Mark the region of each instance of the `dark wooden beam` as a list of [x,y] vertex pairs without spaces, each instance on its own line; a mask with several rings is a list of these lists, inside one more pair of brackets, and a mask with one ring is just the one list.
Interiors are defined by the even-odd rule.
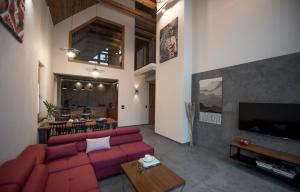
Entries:
[[[100,2],[102,2],[115,8],[120,10],[125,13],[135,16],[137,18],[141,19],[145,22],[151,23],[152,24],[156,24],[156,18],[145,10],[136,9],[117,2],[114,0],[44,0],[48,3],[47,4],[49,7],[52,19],[54,25],[66,19],[79,12]],[[150,0],[138,0],[140,4],[142,4],[146,6],[147,7],[151,7],[153,8],[155,3]]]
[[125,13],[132,15],[136,17],[138,17],[144,20],[154,24],[156,23],[156,19],[151,16],[151,15],[144,12],[140,10],[134,9],[130,7],[124,5],[113,0],[102,0],[100,1],[115,8],[120,10]]
[[87,8],[92,6],[98,2],[95,0],[46,0],[49,7],[53,23],[54,23],[54,25],[60,22],[77,13]]
[[150,33],[154,35],[156,34],[156,28],[155,27],[151,28],[146,27],[138,24],[135,25],[136,28],[146,32]]
[[47,5],[48,7],[49,5],[49,0],[45,0]]
[[155,10],[156,8],[156,3],[150,0],[134,0],[137,2],[151,9]]

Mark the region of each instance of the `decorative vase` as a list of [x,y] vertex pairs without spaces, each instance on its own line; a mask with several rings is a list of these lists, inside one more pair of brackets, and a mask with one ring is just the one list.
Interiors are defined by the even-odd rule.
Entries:
[[193,128],[195,113],[195,105],[194,103],[186,102],[185,103],[186,113],[189,123],[189,129],[190,143],[190,147],[193,147],[194,143],[193,145]]
[[55,117],[51,116],[48,116],[47,118],[49,123],[50,122],[51,124],[51,122],[55,122]]

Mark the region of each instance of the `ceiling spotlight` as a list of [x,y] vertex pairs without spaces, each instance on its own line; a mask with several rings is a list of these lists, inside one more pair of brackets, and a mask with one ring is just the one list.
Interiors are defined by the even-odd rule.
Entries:
[[162,9],[162,13],[165,13],[166,10],[165,7]]
[[70,59],[74,59],[79,53],[80,51],[74,48],[61,48],[61,50],[66,52],[66,56]]
[[97,70],[96,64],[94,68],[90,70],[91,72],[92,77],[96,79],[97,78],[100,76],[100,73],[104,73],[106,71],[98,69]]
[[76,54],[72,51],[67,51],[66,54],[68,58],[74,59],[76,56]]
[[94,78],[100,77],[99,76],[100,74],[98,70],[93,70],[91,73]]
[[90,82],[86,84],[85,89],[90,91],[93,90],[93,84]]
[[81,81],[80,83],[79,81],[75,83],[74,88],[77,90],[79,90],[83,87]]

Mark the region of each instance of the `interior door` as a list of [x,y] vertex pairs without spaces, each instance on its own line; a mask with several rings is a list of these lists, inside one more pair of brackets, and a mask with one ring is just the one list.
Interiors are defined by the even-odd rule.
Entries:
[[150,83],[149,86],[149,123],[150,125],[154,125],[155,123],[155,83]]

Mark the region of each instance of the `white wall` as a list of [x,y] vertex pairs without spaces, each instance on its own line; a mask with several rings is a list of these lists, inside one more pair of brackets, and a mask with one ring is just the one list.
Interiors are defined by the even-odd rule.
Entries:
[[300,51],[300,24],[299,20],[300,16],[300,0],[250,0],[246,1],[234,0],[193,0],[193,14],[195,18],[193,22],[194,29],[194,50],[194,56],[193,73],[196,73],[226,67],[239,64],[278,56],[298,52]]
[[[0,23],[0,37],[1,41],[0,48],[0,122],[0,163],[8,159],[15,158],[27,145],[36,143],[37,139],[37,110],[38,96],[37,92],[38,76],[38,65],[39,61],[45,65],[42,73],[44,79],[51,79],[50,54],[50,47],[52,28],[52,22],[45,1],[35,0],[29,0],[25,2],[26,13],[25,11],[25,23],[24,40],[21,45]],[[50,83],[42,87],[43,98],[50,99],[51,94]]]
[[[156,46],[157,56],[156,60],[158,64],[156,74],[156,97],[155,132],[181,143],[185,143],[189,141],[187,132],[188,128],[187,119],[185,114],[184,101],[190,101],[191,91],[191,76],[192,52],[188,50],[191,45],[191,38],[187,37],[188,35],[192,36],[191,23],[187,20],[192,18],[189,16],[188,11],[191,7],[191,2],[187,2],[190,0],[177,0],[174,5],[167,9],[165,13],[160,17],[158,18],[157,27],[157,41]],[[176,18],[178,16],[178,55],[177,57],[160,64],[159,61],[159,38],[160,30],[169,23]],[[190,9],[189,13],[192,13]]]
[[[124,70],[104,67],[98,67],[98,69],[102,69],[106,71],[99,76],[103,78],[119,79],[119,96],[118,125],[121,126],[144,124],[148,123],[148,109],[145,108],[149,101],[148,91],[148,83],[134,77],[134,65],[135,33],[135,22],[134,17],[125,14],[117,10],[107,6],[101,3],[98,7],[98,16],[107,19],[125,26],[125,51]],[[68,47],[68,37],[71,25],[71,18],[69,18],[60,23],[55,26],[53,36],[53,53],[52,57],[53,61],[53,69],[54,73],[63,74],[67,74],[85,76],[91,76],[90,72],[87,71],[87,68],[93,68],[93,65],[84,64],[73,62],[68,62],[64,52],[60,51],[60,48]],[[75,15],[73,19],[73,28],[74,28],[82,24],[95,17],[96,13],[96,5],[95,5]],[[134,6],[134,2],[129,0],[119,1],[127,6]],[[135,88],[138,87],[139,93],[136,97],[135,95]],[[121,105],[125,105],[125,109],[121,110]]]

